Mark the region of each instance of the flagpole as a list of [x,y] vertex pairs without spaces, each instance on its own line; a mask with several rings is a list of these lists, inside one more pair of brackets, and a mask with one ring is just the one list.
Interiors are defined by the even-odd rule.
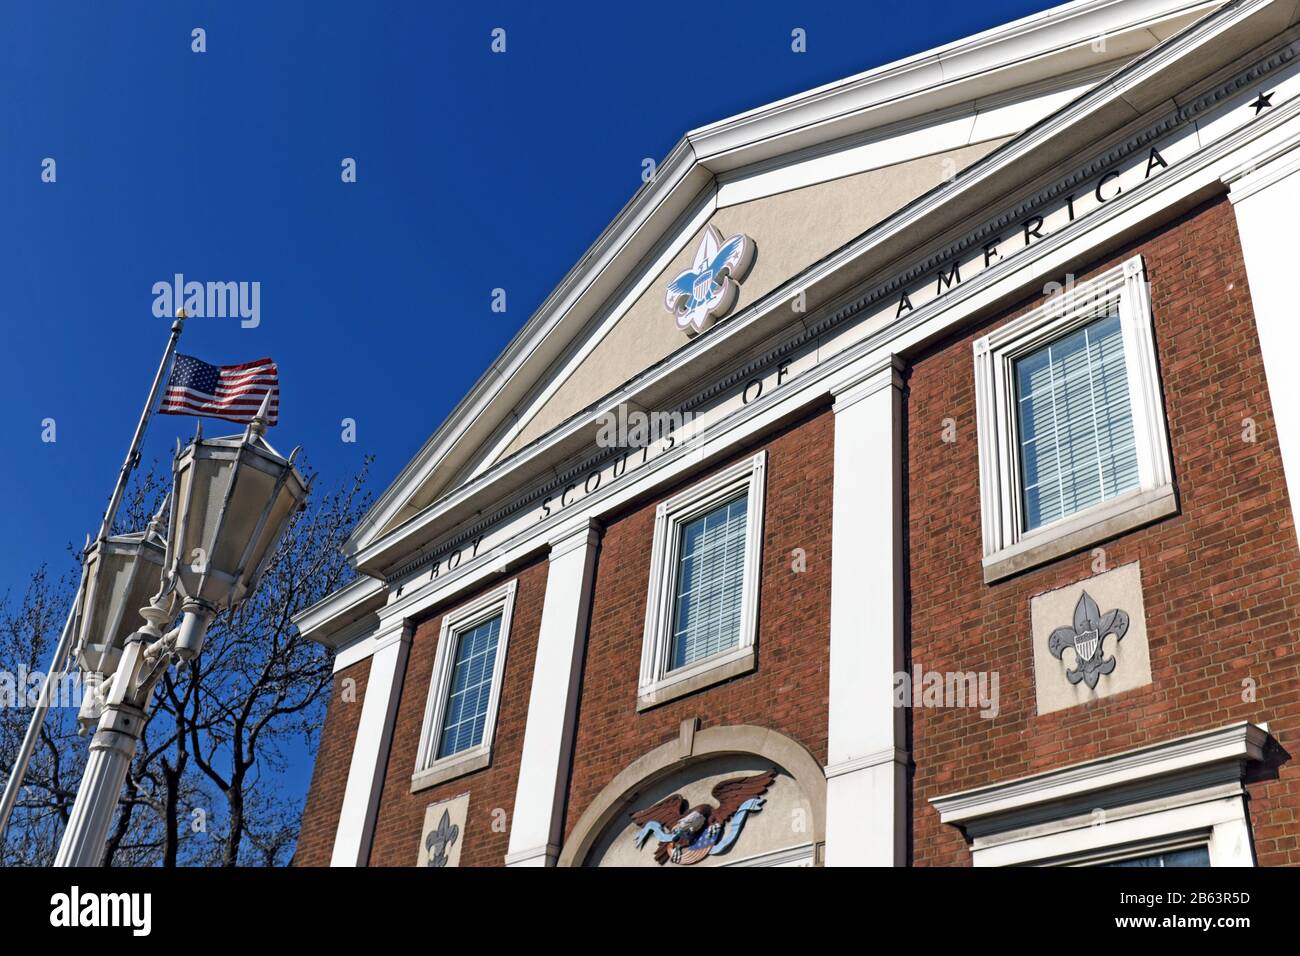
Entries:
[[[25,777],[34,747],[49,708],[51,691],[55,675],[65,668],[71,649],[76,611],[85,582],[83,573],[79,582],[28,728],[17,756],[0,802],[0,842],[4,837],[10,816]],[[130,476],[140,460],[140,449],[167,367],[173,358],[186,315],[180,308],[171,327],[170,337],[151,386],[150,392],[138,422],[103,518],[96,541],[101,541],[109,536]]]

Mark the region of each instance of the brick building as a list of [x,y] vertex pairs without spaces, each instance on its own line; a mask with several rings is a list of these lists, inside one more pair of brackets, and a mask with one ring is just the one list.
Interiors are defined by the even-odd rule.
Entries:
[[336,675],[295,859],[299,865],[1300,865],[1300,773],[1289,758],[1300,730],[1300,550],[1287,482],[1300,482],[1300,377],[1285,371],[1298,345],[1286,224],[1300,208],[1300,11],[1293,0],[1082,0],[689,133],[380,498],[349,542],[359,578],[298,618],[299,628],[335,651]]

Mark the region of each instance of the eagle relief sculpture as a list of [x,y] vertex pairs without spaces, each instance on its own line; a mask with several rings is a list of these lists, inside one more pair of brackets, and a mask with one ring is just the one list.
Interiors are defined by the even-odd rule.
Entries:
[[717,806],[704,803],[690,807],[680,794],[674,794],[630,816],[638,829],[633,838],[639,850],[652,833],[659,841],[653,857],[661,865],[667,862],[683,865],[694,864],[708,856],[721,854],[733,845],[743,828],[747,814],[761,811],[765,801],[762,796],[772,784],[776,774],[770,770],[752,776],[727,779],[718,783],[711,791]]

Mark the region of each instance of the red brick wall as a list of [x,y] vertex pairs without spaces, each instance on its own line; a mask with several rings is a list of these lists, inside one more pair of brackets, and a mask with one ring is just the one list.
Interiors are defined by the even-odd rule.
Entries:
[[[330,862],[370,668],[370,659],[366,658],[335,674],[320,738],[312,777],[302,817],[299,837],[293,861],[295,866],[327,866]],[[355,680],[355,688],[345,688],[344,680]],[[346,690],[349,700],[342,699]]]
[[503,866],[508,844],[508,823],[512,818],[517,779],[547,575],[547,564],[543,559],[519,571],[497,722],[490,766],[413,794],[410,789],[443,614],[474,599],[479,592],[462,595],[415,628],[395,723],[391,751],[385,774],[369,864],[379,866],[415,866],[425,811],[428,805],[468,792],[470,796],[466,823],[462,835],[460,866]]
[[[1219,198],[1082,271],[1081,280],[1140,251],[1146,258],[1181,513],[1105,544],[1109,568],[1141,559],[1153,684],[1065,711],[1036,716],[1030,637],[1030,597],[1091,575],[1090,553],[1068,556],[1015,578],[989,586],[983,583],[972,340],[1042,301],[1031,299],[914,361],[907,386],[912,661],[928,670],[998,670],[1001,682],[1000,715],[982,720],[975,710],[918,708],[912,711],[914,862],[919,865],[968,864],[971,856],[958,830],[940,823],[929,798],[1240,721],[1266,721],[1282,746],[1295,753],[1300,733],[1300,552],[1287,497],[1235,222],[1230,204]],[[1284,764],[1277,780],[1250,785],[1249,811],[1259,864],[1300,864],[1300,765]],[[952,417],[959,423],[956,444],[941,442],[942,419]],[[1242,441],[1242,418],[1257,422],[1258,442]],[[1242,701],[1244,678],[1257,681],[1257,703]]]
[[[754,724],[774,729],[799,741],[825,763],[827,729],[831,518],[834,416],[826,409],[735,457],[753,454],[760,446],[768,449],[756,671],[637,714],[636,706],[655,514],[657,502],[705,476],[697,476],[607,524],[598,561],[565,827],[565,838],[596,794],[634,759],[677,736],[681,721],[698,715],[704,728],[737,724]],[[792,569],[794,548],[806,551],[807,571],[796,573]]]

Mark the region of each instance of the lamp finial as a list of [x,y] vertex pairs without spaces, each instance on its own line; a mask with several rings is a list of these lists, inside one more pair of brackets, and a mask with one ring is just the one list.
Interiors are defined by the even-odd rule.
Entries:
[[258,411],[248,426],[248,437],[256,436],[263,437],[269,421],[269,408],[273,391],[269,389],[264,396]]

